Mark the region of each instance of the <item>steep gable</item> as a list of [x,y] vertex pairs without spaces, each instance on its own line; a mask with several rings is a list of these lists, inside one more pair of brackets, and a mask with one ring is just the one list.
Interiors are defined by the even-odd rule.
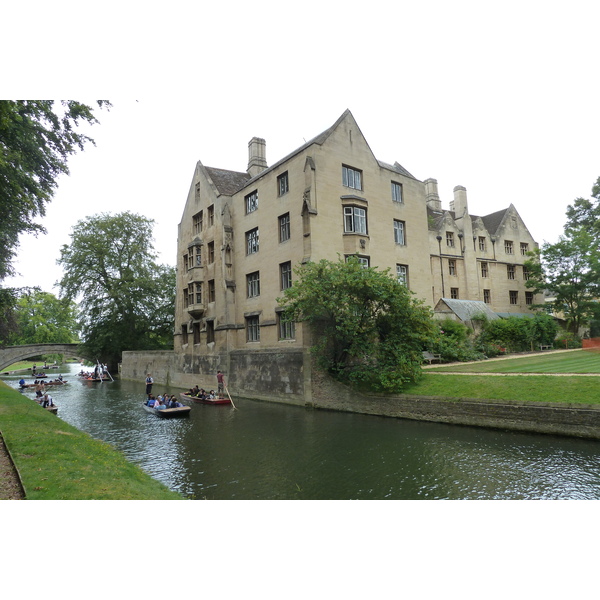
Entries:
[[220,195],[225,195],[230,196],[245,186],[250,179],[250,176],[245,172],[239,172],[209,167],[205,167],[205,169],[212,182]]

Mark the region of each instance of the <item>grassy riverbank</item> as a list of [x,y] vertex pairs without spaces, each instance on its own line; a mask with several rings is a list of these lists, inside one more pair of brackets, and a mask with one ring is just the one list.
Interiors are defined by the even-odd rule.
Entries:
[[18,470],[28,499],[33,500],[50,499],[54,500],[75,499],[151,499],[155,500],[178,499],[182,497],[148,475],[143,470],[131,463],[113,447],[82,432],[42,408],[35,402],[0,381],[0,429],[6,445]]
[[594,351],[581,350],[562,352],[549,352],[525,356],[517,356],[466,364],[454,364],[427,369],[421,382],[406,389],[406,393],[416,395],[482,399],[494,399],[572,404],[600,404],[600,371],[600,354]]

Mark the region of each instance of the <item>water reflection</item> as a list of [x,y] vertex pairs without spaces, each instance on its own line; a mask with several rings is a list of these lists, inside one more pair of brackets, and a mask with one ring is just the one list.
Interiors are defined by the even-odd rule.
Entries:
[[[189,419],[162,420],[140,408],[144,395],[144,382],[117,381],[106,384],[80,382],[74,375],[80,368],[74,364],[68,374],[69,386],[51,389],[61,418],[97,438],[108,441],[154,477],[187,497],[216,499],[600,499],[600,446],[594,441],[415,422],[358,415],[312,410],[235,398],[238,411],[229,406],[194,405]],[[17,388],[19,377],[2,378]],[[176,393],[181,390],[158,387],[157,392]]]

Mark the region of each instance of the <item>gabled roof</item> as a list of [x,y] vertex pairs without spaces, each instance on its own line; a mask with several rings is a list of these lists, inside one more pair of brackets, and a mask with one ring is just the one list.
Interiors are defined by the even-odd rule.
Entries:
[[458,317],[463,322],[471,320],[477,316],[483,315],[491,320],[495,320],[500,317],[490,309],[487,304],[482,301],[449,299],[450,298],[443,298],[438,301],[433,312],[444,312],[444,305]]
[[[322,145],[342,122],[348,117],[352,118],[356,122],[350,110],[346,109],[333,125],[275,163],[251,179],[249,173],[232,171],[221,169],[206,167],[205,168],[220,194],[227,195],[232,195],[255,180],[260,178],[266,173],[273,170],[314,144]],[[393,166],[378,160],[374,157],[380,167],[393,171],[404,176],[417,179],[396,161]]]
[[417,179],[396,161],[393,165],[377,160],[378,164],[383,168],[390,170],[411,178]]
[[510,208],[506,208],[501,210],[482,217],[481,218],[487,230],[490,234],[494,234],[498,229],[507,213]]
[[251,179],[249,173],[232,171],[208,167],[205,168],[212,181],[220,194],[230,196],[246,185],[246,183]]

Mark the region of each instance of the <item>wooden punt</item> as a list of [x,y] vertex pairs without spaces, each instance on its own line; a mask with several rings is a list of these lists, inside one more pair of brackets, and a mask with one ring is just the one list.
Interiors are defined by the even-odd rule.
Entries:
[[145,404],[145,403],[141,406],[148,412],[154,414],[159,417],[164,418],[183,417],[188,416],[191,410],[191,406],[186,406],[174,408],[167,408],[158,410],[153,408]]
[[195,397],[185,393],[180,393],[180,397],[184,400],[189,400],[198,403],[213,405],[227,404],[231,404],[230,398],[216,398],[212,399],[206,398],[201,398]]
[[20,389],[30,388],[34,388],[41,384],[42,384],[47,387],[48,386],[53,386],[64,385],[68,383],[67,381],[44,381],[37,384],[34,383],[30,384],[26,384],[22,386],[20,386]]

